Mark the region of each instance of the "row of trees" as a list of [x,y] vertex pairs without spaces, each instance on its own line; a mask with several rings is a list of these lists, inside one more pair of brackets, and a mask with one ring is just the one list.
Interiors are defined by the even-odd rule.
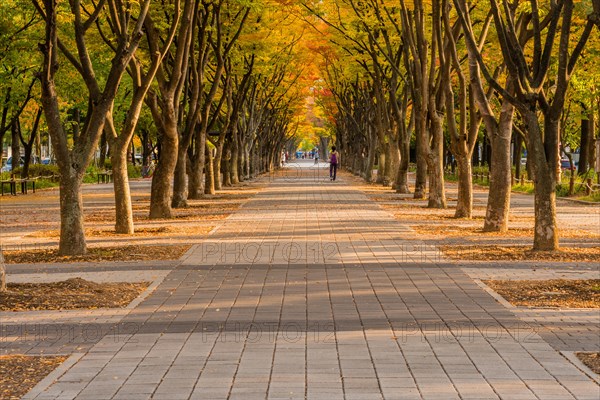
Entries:
[[[103,0],[34,1],[8,1],[1,9],[7,15],[2,43],[6,48],[0,61],[4,69],[1,81],[4,96],[1,134],[20,121],[29,107],[37,107],[36,120],[49,134],[60,173],[61,228],[59,252],[66,255],[82,254],[87,251],[83,222],[82,181],[87,169],[104,139],[108,145],[114,183],[117,233],[133,233],[134,228],[127,170],[128,153],[132,139],[141,125],[155,130],[160,154],[151,182],[150,219],[171,218],[173,208],[186,207],[188,199],[196,199],[269,170],[279,163],[282,149],[295,130],[296,116],[302,105],[302,33],[289,28],[290,19],[286,9],[271,1],[216,0],[128,1]],[[15,92],[28,93],[18,97]]]
[[[376,156],[380,157],[377,178],[380,183],[392,183],[397,193],[409,193],[407,179],[411,142],[417,148],[415,198],[428,198],[428,207],[443,208],[447,206],[444,183],[444,147],[448,147],[457,163],[458,183],[457,218],[471,217],[473,205],[472,184],[472,157],[479,138],[485,133],[491,146],[491,181],[484,231],[503,231],[507,230],[511,187],[511,141],[514,136],[526,146],[531,174],[535,185],[535,227],[534,250],[553,250],[558,248],[555,202],[557,180],[560,173],[560,145],[569,142],[567,124],[581,115],[594,126],[594,115],[600,107],[597,73],[599,43],[600,1],[555,0],[548,2],[509,0],[442,0],[422,1],[345,0],[335,2],[303,5],[312,17],[308,19],[316,30],[323,32],[328,41],[320,46],[326,79],[321,99],[331,116],[345,167],[371,180]],[[572,91],[573,82],[578,82],[581,90]]]

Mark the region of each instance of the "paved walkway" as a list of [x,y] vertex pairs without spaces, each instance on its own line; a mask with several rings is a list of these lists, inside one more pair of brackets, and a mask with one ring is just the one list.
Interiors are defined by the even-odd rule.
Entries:
[[155,292],[123,318],[118,327],[85,353],[53,384],[34,397],[38,399],[261,399],[556,399],[599,399],[600,387],[537,335],[532,327],[494,299],[460,268],[444,261],[434,247],[398,237],[409,230],[357,190],[341,181],[332,183],[314,171],[305,169],[274,177],[270,185],[225,222],[207,241],[197,247],[183,263],[166,276]]

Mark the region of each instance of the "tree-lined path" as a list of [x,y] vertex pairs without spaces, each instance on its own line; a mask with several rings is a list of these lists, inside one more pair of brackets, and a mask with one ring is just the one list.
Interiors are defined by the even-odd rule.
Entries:
[[536,334],[533,328],[495,300],[456,265],[444,262],[436,248],[405,237],[409,229],[351,185],[347,175],[331,184],[324,170],[316,171],[310,162],[271,176],[269,185],[222,224],[206,241],[194,248],[177,268],[167,275],[155,292],[123,318],[121,325],[136,328],[134,334],[107,335],[73,364],[57,381],[37,395],[36,399],[266,399],[542,399],[598,399],[600,387]]

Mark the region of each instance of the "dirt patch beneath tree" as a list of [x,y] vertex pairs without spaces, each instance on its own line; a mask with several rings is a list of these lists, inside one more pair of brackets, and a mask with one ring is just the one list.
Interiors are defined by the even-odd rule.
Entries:
[[178,260],[192,245],[166,245],[162,246],[140,245],[130,245],[128,246],[100,247],[88,248],[88,254],[81,256],[60,256],[57,249],[45,249],[14,251],[9,250],[4,252],[5,260],[8,264],[22,263],[47,263],[92,262],[129,261],[160,260]]
[[[432,224],[430,225],[412,225],[411,228],[415,230],[419,235],[424,235],[446,237],[488,236],[493,237],[533,237],[534,233],[534,228],[509,228],[507,232],[484,232],[480,227],[476,227],[464,225],[444,225]],[[560,231],[560,238],[567,238],[600,239],[600,234],[595,234],[585,230],[578,230],[569,229]]]
[[20,399],[38,383],[54,370],[68,358],[64,356],[36,356],[9,355],[5,356],[0,356],[0,400],[16,400]]
[[[118,234],[112,229],[86,229],[86,237],[113,237],[117,238],[128,237],[141,237],[164,236],[168,236],[174,234],[197,235],[204,235],[210,232],[215,226],[199,226],[195,224],[188,224],[190,225],[173,226],[169,225],[152,227],[135,227],[135,231],[133,235],[125,234]],[[25,237],[40,238],[60,238],[60,231],[56,230],[47,230],[45,231],[39,231],[28,235]]]
[[538,307],[577,308],[600,308],[600,279],[584,280],[575,280],[556,279],[552,280],[486,280],[484,283],[503,297],[509,302],[515,306]]
[[575,354],[582,362],[596,374],[600,374],[600,352],[592,353],[587,353],[579,352]]
[[598,262],[600,259],[600,247],[566,247],[556,251],[532,251],[530,246],[508,246],[486,245],[445,245],[440,247],[444,255],[450,259],[459,260],[484,261],[544,261],[567,262]]
[[59,310],[114,308],[124,308],[136,298],[150,285],[146,282],[138,283],[121,282],[115,283],[100,283],[92,282],[79,278],[73,278],[62,282],[40,283],[9,283],[6,292],[0,292],[0,311],[11,311],[15,312],[24,311]]
[[[240,207],[241,203],[216,203],[206,204],[192,204],[186,208],[176,209],[172,210],[172,219],[164,219],[152,220],[148,217],[149,211],[149,205],[133,205],[133,218],[135,223],[150,223],[154,221],[186,220],[193,221],[221,220],[226,218],[234,212]],[[107,209],[85,215],[85,222],[106,223],[114,223],[115,217],[115,213],[114,209]]]

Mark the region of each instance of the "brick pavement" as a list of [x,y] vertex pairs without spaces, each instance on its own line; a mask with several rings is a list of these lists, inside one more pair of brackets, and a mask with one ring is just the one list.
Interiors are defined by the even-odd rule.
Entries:
[[[496,292],[491,293],[502,300],[520,320],[529,323],[538,334],[556,350],[569,351],[600,352],[600,309],[574,309],[515,307],[503,300]],[[520,263],[508,268],[501,266],[494,268],[481,266],[462,269],[472,278],[484,280],[494,279],[503,280],[539,280],[562,279],[600,279],[600,272],[596,263],[586,263],[595,268],[582,268],[562,269],[558,268],[558,263],[540,263],[533,269]],[[562,263],[563,267],[567,265],[571,267],[570,263]],[[484,286],[488,291],[492,290]]]
[[105,336],[53,384],[37,395],[35,399],[267,399],[598,399],[600,387],[550,346],[528,325],[483,290],[459,267],[443,261],[435,247],[398,237],[409,229],[343,181],[332,183],[322,178],[323,171],[297,170],[286,176],[274,177],[270,185],[229,219],[165,278],[155,292],[127,315],[118,326],[133,328]]

